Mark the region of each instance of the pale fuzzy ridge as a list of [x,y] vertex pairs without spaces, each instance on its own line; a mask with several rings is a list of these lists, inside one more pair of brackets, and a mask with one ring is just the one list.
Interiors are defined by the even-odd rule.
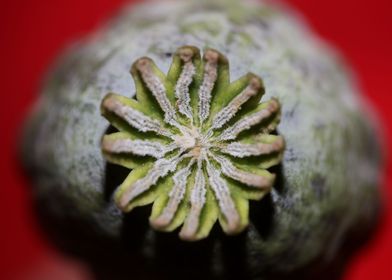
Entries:
[[256,125],[268,118],[274,113],[275,113],[278,108],[276,101],[272,100],[268,107],[243,118],[230,127],[224,130],[220,136],[217,138],[220,140],[232,140],[236,138],[240,133],[251,128],[251,127]]
[[242,158],[252,156],[256,156],[268,154],[280,151],[284,145],[282,140],[281,138],[276,141],[277,142],[271,143],[260,143],[248,144],[237,142],[233,142],[229,144],[221,150],[222,152],[235,157]]
[[120,206],[123,208],[125,208],[127,204],[137,196],[144,192],[157,183],[158,179],[159,179],[165,176],[170,172],[174,171],[182,158],[178,155],[170,159],[162,158],[155,162],[153,166],[146,175],[142,178],[133,183],[122,195]]
[[182,71],[175,88],[175,93],[178,100],[178,106],[179,112],[186,116],[189,119],[193,121],[192,109],[190,105],[190,102],[189,87],[193,80],[193,76],[195,75],[196,71],[195,67],[192,62],[193,61],[189,61],[185,63],[184,63]]
[[184,225],[181,230],[180,235],[183,239],[189,239],[189,240],[193,239],[197,232],[199,225],[199,218],[202,210],[206,202],[206,194],[207,190],[206,187],[206,183],[204,174],[202,170],[202,160],[204,159],[199,159],[196,172],[195,181],[191,194],[190,198],[191,208],[188,215]]
[[218,205],[227,223],[228,227],[227,229],[228,233],[233,232],[239,227],[240,217],[233,200],[231,196],[229,188],[226,182],[220,175],[221,174],[207,159],[207,166],[206,164],[207,169],[208,177],[210,185],[215,194],[215,196],[218,202]]
[[252,86],[248,86],[238,95],[225,107],[215,115],[211,128],[212,129],[216,129],[220,128],[225,124],[240,110],[242,105],[248,101],[249,99],[257,94],[257,90],[251,87]]
[[250,186],[261,188],[266,188],[271,186],[271,182],[270,178],[266,178],[266,177],[241,170],[237,168],[232,164],[230,160],[221,156],[214,155],[211,153],[212,158],[217,161],[220,165],[223,174],[237,181]]
[[134,109],[129,106],[126,106],[119,101],[114,98],[110,97],[104,101],[104,107],[126,121],[129,125],[138,130],[142,132],[154,132],[161,135],[167,136],[171,136],[171,133],[164,129],[162,127],[159,121],[153,119],[137,110]]
[[164,144],[157,142],[142,140],[118,139],[114,140],[104,139],[103,144],[103,151],[117,154],[122,153],[131,153],[135,155],[142,156],[151,156],[157,158],[161,158],[167,153],[174,150],[178,145],[172,144],[165,146]]
[[169,200],[166,206],[159,217],[151,222],[155,227],[163,227],[168,225],[172,220],[180,204],[183,200],[186,192],[187,179],[191,172],[191,168],[193,164],[194,160],[192,159],[188,166],[176,172],[173,177],[174,185],[172,189],[169,194]]
[[217,78],[217,63],[214,61],[207,60],[204,69],[204,74],[202,83],[199,90],[199,119],[202,124],[208,117],[210,112],[211,94],[212,91]]
[[151,67],[151,62],[147,60],[140,60],[138,64],[138,68],[141,74],[143,80],[157,101],[160,107],[164,113],[164,117],[165,121],[169,124],[176,125],[177,123],[176,117],[176,113],[174,108],[170,102],[167,96],[166,89],[164,85],[160,79],[153,71]]

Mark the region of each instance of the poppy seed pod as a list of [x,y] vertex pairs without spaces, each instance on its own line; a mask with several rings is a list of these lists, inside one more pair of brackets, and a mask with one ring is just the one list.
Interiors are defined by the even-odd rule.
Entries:
[[48,235],[59,248],[87,260],[100,279],[228,279],[332,279],[339,276],[348,258],[370,235],[377,223],[380,207],[378,187],[382,165],[377,134],[368,109],[363,103],[351,74],[336,52],[319,39],[289,8],[258,2],[224,0],[212,1],[152,1],[126,9],[109,24],[70,49],[58,62],[47,81],[36,107],[25,129],[22,148],[23,161],[34,182],[33,190],[38,216]]

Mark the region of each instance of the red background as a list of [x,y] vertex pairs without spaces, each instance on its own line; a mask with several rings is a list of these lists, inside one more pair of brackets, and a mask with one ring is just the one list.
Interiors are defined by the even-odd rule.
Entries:
[[[48,243],[41,234],[32,214],[28,180],[23,175],[16,156],[17,138],[21,125],[37,95],[43,75],[53,60],[68,43],[94,29],[127,1],[121,0],[47,0],[31,1],[27,0],[11,1],[0,0],[0,89],[1,103],[0,116],[1,123],[0,142],[0,169],[0,279],[76,279],[85,279],[89,277],[83,266],[61,256]],[[363,1],[359,0],[332,0],[326,1],[304,0],[290,0],[289,2],[303,13],[317,32],[340,49],[357,72],[364,92],[377,110],[384,127],[384,142],[388,144],[392,138],[392,59],[392,1],[384,0]],[[374,240],[363,249],[351,263],[345,276],[345,280],[391,279],[390,264],[392,257],[392,210],[390,203],[386,203],[386,214],[382,224]],[[392,160],[387,156],[386,178],[383,184],[384,196],[388,202],[392,201]]]

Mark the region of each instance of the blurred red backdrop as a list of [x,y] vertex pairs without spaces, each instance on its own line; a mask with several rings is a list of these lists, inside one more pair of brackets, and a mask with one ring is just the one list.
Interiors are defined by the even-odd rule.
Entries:
[[[60,256],[50,244],[45,240],[34,219],[29,196],[29,183],[23,174],[16,156],[19,132],[24,119],[37,96],[43,76],[51,63],[67,44],[89,32],[115,13],[124,3],[136,1],[114,0],[92,0],[88,1],[72,0],[22,0],[16,1],[0,0],[0,70],[2,106],[0,111],[1,129],[1,153],[0,219],[1,223],[0,238],[0,279],[65,279],[85,279],[90,278],[82,266]],[[359,0],[332,0],[326,1],[304,0],[289,0],[291,4],[303,13],[318,34],[339,48],[353,66],[358,75],[364,93],[377,110],[384,127],[384,143],[391,143],[392,137],[392,40],[392,2],[388,0],[363,1]],[[373,241],[364,248],[353,260],[347,270],[344,280],[390,279],[390,261],[392,257],[392,210],[390,202],[385,204],[386,214],[380,228]],[[385,201],[392,202],[392,161],[387,155],[386,177],[383,184]]]

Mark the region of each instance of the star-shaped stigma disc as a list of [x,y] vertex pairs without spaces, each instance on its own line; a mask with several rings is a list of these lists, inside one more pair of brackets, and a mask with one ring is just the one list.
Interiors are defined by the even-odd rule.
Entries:
[[206,49],[202,58],[198,48],[191,46],[185,46],[177,49],[167,75],[160,71],[150,58],[144,57],[137,60],[130,69],[136,85],[136,95],[134,99],[110,93],[102,101],[102,113],[119,132],[103,136],[102,151],[108,161],[131,169],[130,174],[118,188],[115,194],[115,200],[121,211],[128,212],[135,207],[153,203],[150,221],[151,226],[158,230],[171,231],[182,225],[179,235],[183,240],[197,240],[207,237],[217,219],[227,234],[234,234],[242,231],[248,223],[248,210],[249,200],[259,200],[272,189],[275,177],[267,169],[281,162],[284,146],[283,137],[270,132],[275,131],[280,119],[280,102],[274,98],[264,102],[259,102],[265,90],[261,78],[251,72],[231,83],[229,77],[229,65],[225,56],[213,49]]

